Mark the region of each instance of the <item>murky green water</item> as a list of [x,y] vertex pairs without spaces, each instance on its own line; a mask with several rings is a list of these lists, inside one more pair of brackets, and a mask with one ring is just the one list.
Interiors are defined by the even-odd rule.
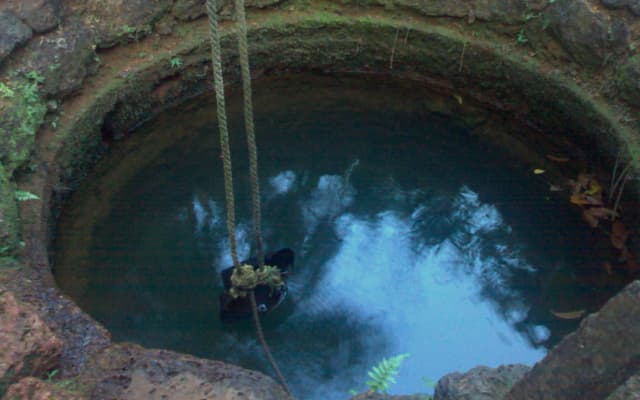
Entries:
[[[454,121],[432,112],[421,89],[326,78],[258,80],[255,90],[265,241],[268,249],[294,248],[297,258],[286,303],[263,319],[265,331],[274,353],[295,392],[302,399],[344,399],[351,388],[363,389],[367,370],[381,358],[409,352],[392,393],[430,392],[423,378],[436,380],[446,373],[483,364],[534,363],[579,321],[560,319],[551,313],[594,309],[617,289],[607,284],[592,285],[599,273],[582,267],[593,263],[588,231],[571,205],[554,198],[543,178],[511,160]],[[228,361],[270,373],[249,321],[222,325],[218,319],[219,271],[230,264],[227,247],[219,145],[212,98],[199,98],[154,120],[114,150],[65,209],[59,225],[55,273],[60,286],[113,333],[114,338]],[[248,166],[237,92],[231,93],[230,110],[241,256],[250,256],[251,220],[247,175]]]

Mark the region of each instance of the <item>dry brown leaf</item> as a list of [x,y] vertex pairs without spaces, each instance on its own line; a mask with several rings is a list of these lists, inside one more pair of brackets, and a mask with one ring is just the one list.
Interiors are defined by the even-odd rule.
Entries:
[[573,193],[570,199],[571,203],[581,206],[586,205],[598,206],[602,206],[603,205],[602,200],[599,199],[585,194],[579,193]]
[[606,272],[610,275],[612,274],[613,270],[612,264],[608,261],[607,260],[604,264],[604,268]]
[[583,190],[588,188],[589,184],[593,178],[593,175],[587,174],[579,174],[577,179],[576,182],[576,188],[580,190]]
[[573,193],[570,198],[570,202],[576,205],[582,206],[580,205],[585,205],[589,204],[585,197],[582,195],[578,193]]
[[558,312],[551,310],[551,313],[558,318],[563,319],[571,320],[574,319],[578,319],[582,317],[585,313],[584,309],[575,311],[567,312]]
[[629,233],[624,225],[619,220],[615,220],[612,225],[611,238],[611,242],[614,248],[619,249],[623,249],[628,238]]
[[603,219],[613,218],[617,216],[617,213],[610,209],[605,207],[591,207],[593,208],[586,209],[585,212],[590,214],[596,218]]
[[592,228],[596,228],[599,225],[600,219],[595,217],[586,210],[583,210],[583,211],[582,215],[585,220]]
[[570,159],[567,157],[556,156],[549,154],[546,155],[546,156],[549,160],[560,163],[564,163],[569,161]]

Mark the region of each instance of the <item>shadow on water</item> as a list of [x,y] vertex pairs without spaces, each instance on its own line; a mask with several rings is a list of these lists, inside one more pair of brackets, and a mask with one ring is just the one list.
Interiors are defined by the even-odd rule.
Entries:
[[[580,321],[559,319],[552,312],[593,311],[619,288],[603,280],[586,279],[581,267],[594,261],[588,232],[570,205],[550,197],[547,184],[454,121],[431,112],[419,93],[394,86],[338,82],[330,78],[309,78],[294,86],[290,80],[263,80],[255,84],[265,243],[268,248],[292,247],[298,252],[288,299],[280,308],[263,318],[266,334],[275,355],[298,397],[309,399],[342,399],[350,388],[362,389],[367,370],[383,357],[410,352],[392,392],[429,392],[422,378],[437,379],[445,373],[482,364],[533,363]],[[114,338],[228,361],[270,373],[249,321],[224,326],[218,319],[219,271],[231,264],[227,248],[220,154],[211,98],[199,98],[152,121],[114,150],[66,207],[59,223],[55,272],[60,286],[113,333]],[[250,256],[251,229],[246,154],[241,130],[238,95],[232,95],[230,108],[240,255]]]

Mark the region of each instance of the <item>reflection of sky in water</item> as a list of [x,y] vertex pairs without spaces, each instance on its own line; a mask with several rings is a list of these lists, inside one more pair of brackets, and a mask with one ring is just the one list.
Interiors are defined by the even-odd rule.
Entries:
[[[545,354],[544,348],[533,348],[524,336],[511,325],[526,318],[527,308],[515,302],[504,319],[480,292],[485,279],[491,279],[499,287],[501,276],[494,268],[519,268],[533,270],[509,244],[486,238],[497,231],[509,236],[511,230],[503,221],[496,208],[480,202],[476,193],[463,186],[453,200],[452,214],[448,217],[459,228],[435,244],[428,240],[429,232],[416,228],[430,211],[428,205],[420,205],[408,212],[384,211],[368,217],[357,216],[346,211],[353,202],[355,190],[351,185],[343,186],[344,176],[322,175],[308,197],[299,202],[305,229],[305,247],[311,246],[320,223],[328,224],[338,244],[334,254],[321,265],[321,277],[311,290],[304,290],[308,276],[304,271],[292,277],[290,284],[295,309],[277,329],[291,335],[284,348],[275,350],[284,359],[283,367],[296,391],[306,394],[304,398],[344,399],[346,391],[364,381],[364,372],[382,358],[406,352],[412,354],[405,362],[391,393],[409,393],[429,390],[422,378],[436,379],[451,371],[467,370],[477,365],[495,366],[506,363],[533,363]],[[323,354],[313,354],[315,349],[293,360],[285,352],[306,352],[296,347],[306,340],[306,336],[294,337],[299,328],[313,320],[326,321],[325,331],[332,330],[332,322],[352,326],[322,348]],[[272,198],[295,190],[296,175],[290,170],[270,177],[266,197]],[[207,220],[222,225],[215,202],[209,202],[209,212],[204,212],[201,202],[194,201],[193,208],[198,228]],[[232,334],[224,338],[236,354],[259,350],[253,338],[240,343]],[[243,257],[249,253],[249,226],[241,223],[238,229],[239,249]],[[329,360],[332,373],[319,380],[314,379],[313,365],[316,361],[323,365]],[[215,267],[229,266],[228,241],[224,240],[216,246],[224,255]],[[543,325],[536,328],[542,341],[548,333]],[[483,256],[486,245],[495,248],[494,256]],[[298,255],[298,268],[305,257],[304,252]],[[364,353],[356,357],[351,353],[355,348]],[[322,385],[322,393],[308,389]],[[360,342],[356,347],[352,342],[354,337]],[[316,375],[322,377],[321,366]]]
[[[594,310],[612,292],[581,282],[578,275],[593,258],[589,247],[584,246],[590,236],[568,202],[549,199],[548,184],[520,165],[515,165],[478,137],[431,113],[394,107],[394,98],[416,105],[405,92],[381,96],[379,85],[346,93],[327,89],[324,82],[305,91],[288,84],[256,91],[256,120],[265,133],[259,135],[264,245],[267,251],[290,246],[296,253],[296,265],[289,281],[289,297],[281,307],[263,318],[265,333],[275,356],[299,399],[345,399],[350,388],[363,389],[367,371],[382,358],[409,352],[392,393],[430,391],[421,378],[437,380],[442,374],[475,366],[522,362],[531,364],[579,322],[556,319],[550,311]],[[89,313],[111,330],[113,338],[232,362],[271,374],[249,321],[222,325],[218,318],[218,297],[222,289],[218,271],[230,265],[223,189],[217,137],[213,133],[212,102],[197,100],[184,113],[178,111],[150,124],[103,161],[103,169],[65,208],[58,233],[56,279]],[[236,193],[238,250],[241,258],[253,254],[247,156],[242,134],[231,135]],[[241,114],[229,114],[231,131],[242,124]],[[239,96],[231,104],[242,105]]]

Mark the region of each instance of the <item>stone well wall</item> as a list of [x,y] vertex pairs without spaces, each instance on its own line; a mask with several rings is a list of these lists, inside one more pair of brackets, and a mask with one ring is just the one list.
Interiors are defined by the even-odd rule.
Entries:
[[[62,342],[53,367],[61,372],[58,378],[79,379],[78,390],[83,395],[102,393],[131,393],[149,383],[135,360],[172,357],[165,365],[173,365],[184,356],[153,353],[111,343],[108,333],[56,289],[52,276],[48,250],[57,207],[82,179],[113,141],[123,138],[142,121],[188,97],[211,90],[207,23],[203,0],[6,0],[0,4],[0,239],[0,293],[7,292],[28,306]],[[520,121],[551,140],[566,141],[582,150],[575,153],[581,166],[607,173],[617,157],[638,172],[640,115],[640,6],[637,0],[418,0],[356,0],[310,1],[248,0],[252,68],[255,75],[301,70],[392,76],[450,92],[479,103],[511,120]],[[231,33],[232,2],[226,0],[217,7],[222,20],[225,75],[230,83],[237,81],[236,46]],[[88,365],[102,365],[100,371],[111,371],[110,364],[130,367],[124,376],[82,374]],[[624,200],[631,211],[640,192],[636,181],[630,181]],[[220,376],[236,377],[249,372],[215,364]],[[190,382],[206,380],[210,365],[183,378]],[[17,202],[16,189],[38,197]],[[216,381],[216,390],[233,390],[224,379]],[[639,227],[637,216],[630,212],[628,226]],[[24,375],[5,376],[6,387]],[[38,384],[26,382],[22,392],[38,389]],[[259,376],[260,384],[276,385],[267,378]],[[31,374],[43,379],[43,370],[35,368]],[[533,147],[526,139],[518,139],[523,147]]]

